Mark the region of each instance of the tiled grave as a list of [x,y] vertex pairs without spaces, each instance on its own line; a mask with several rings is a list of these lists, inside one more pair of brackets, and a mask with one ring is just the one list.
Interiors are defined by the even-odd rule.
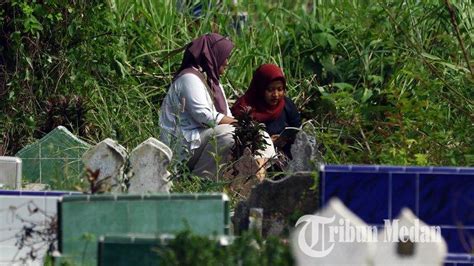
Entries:
[[385,219],[393,219],[398,215],[403,207],[411,209],[414,214],[429,225],[440,225],[443,235],[448,245],[448,257],[446,261],[455,261],[462,263],[473,259],[469,256],[465,256],[474,249],[472,242],[474,234],[474,168],[460,167],[423,167],[344,165],[325,165],[321,167],[320,176],[321,206],[325,205],[331,198],[338,197],[345,205],[366,222],[373,225],[383,225]]
[[[149,265],[161,265],[160,261],[159,250],[167,245],[174,237],[173,235],[164,234],[159,236],[141,235],[127,234],[129,235],[109,235],[100,237],[98,247],[98,265],[105,266],[115,266],[138,265],[144,266]],[[226,236],[218,236],[217,238],[211,237],[213,239],[221,246],[225,246],[229,244],[233,241],[232,237]]]
[[[46,228],[57,214],[57,202],[58,198],[65,194],[71,194],[76,192],[68,192],[54,191],[44,192],[28,191],[0,190],[0,265],[41,265],[48,247],[38,236],[34,236],[27,242],[32,244],[19,249],[17,242],[21,235],[24,227],[30,227],[36,225],[35,230],[41,230]],[[36,248],[37,259],[33,261],[28,259],[27,253]]]
[[160,264],[158,252],[159,247],[163,247],[168,239],[166,236],[158,237],[142,235],[143,236],[136,235],[131,236],[107,236],[99,238],[98,250],[98,264],[103,266],[108,265],[114,266],[127,265],[158,265]]
[[90,146],[90,145],[76,137],[63,126],[59,126],[38,141],[21,149],[15,156],[22,158],[23,164],[23,180],[35,183],[46,183],[51,185],[54,190],[54,184],[59,182],[66,177],[76,178],[84,168],[81,159],[83,154]]
[[156,235],[168,233],[176,233],[187,228],[198,234],[207,235],[217,234],[222,235],[229,233],[229,222],[228,197],[223,194],[159,194],[155,195],[89,195],[64,197],[58,204],[59,222],[59,249],[61,253],[61,260],[65,259],[74,262],[88,265],[97,264],[97,241],[100,236],[111,234],[147,234]]
[[0,189],[4,189],[8,188],[13,189],[21,189],[22,165],[22,161],[20,158],[16,157],[4,156],[0,156]]

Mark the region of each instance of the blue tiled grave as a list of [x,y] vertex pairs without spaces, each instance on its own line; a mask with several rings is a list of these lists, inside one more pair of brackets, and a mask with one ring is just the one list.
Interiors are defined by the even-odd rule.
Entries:
[[473,252],[472,239],[474,235],[474,168],[460,167],[416,167],[365,165],[325,165],[321,167],[320,176],[321,206],[325,205],[331,197],[337,197],[343,201],[345,205],[366,222],[370,224],[382,226],[385,219],[394,219],[403,207],[408,207],[422,220],[430,225],[440,226],[443,236],[447,242],[449,255],[447,261],[455,261],[460,262],[471,261],[472,257],[466,254]]

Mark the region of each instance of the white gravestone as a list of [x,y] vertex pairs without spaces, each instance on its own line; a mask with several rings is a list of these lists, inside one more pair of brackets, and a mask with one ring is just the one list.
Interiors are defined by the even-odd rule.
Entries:
[[296,264],[300,266],[313,265],[368,265],[372,256],[377,235],[367,224],[349,210],[339,199],[333,198],[319,211],[314,215],[304,215],[297,221],[296,226],[291,235],[291,245]]
[[379,233],[377,245],[373,261],[373,265],[442,265],[447,253],[447,245],[441,234],[439,227],[430,226],[419,220],[409,209],[404,208],[396,219],[390,222],[389,226],[385,222],[385,227],[383,231]]
[[[57,201],[60,196],[64,194],[79,194],[72,192],[46,192],[40,193],[28,191],[0,191],[0,265],[29,266],[44,265],[44,259],[47,254],[49,242],[45,238],[55,239],[48,229],[55,225],[57,210]],[[28,232],[29,228],[33,228],[36,233],[42,232],[44,235],[33,233],[28,238],[23,238]],[[22,247],[20,243],[24,244]]]
[[83,155],[83,159],[85,167],[93,172],[100,171],[96,182],[104,182],[113,191],[120,191],[121,189],[120,184],[122,183],[124,167],[126,162],[127,153],[125,148],[115,141],[109,138],[107,138],[90,149]]
[[297,133],[297,134],[294,142],[291,147],[292,160],[289,163],[289,171],[292,172],[309,171],[318,170],[319,166],[322,162],[322,157],[318,149],[318,145],[314,136],[310,136],[302,130]]
[[171,161],[173,154],[169,147],[155,138],[150,138],[137,146],[130,154],[130,164],[134,174],[130,180],[130,185],[128,191],[130,193],[163,192],[169,192],[171,184],[168,178],[171,174],[166,170]]
[[22,162],[21,158],[15,157],[4,156],[0,156],[0,189],[7,188],[17,189],[21,189],[22,166]]

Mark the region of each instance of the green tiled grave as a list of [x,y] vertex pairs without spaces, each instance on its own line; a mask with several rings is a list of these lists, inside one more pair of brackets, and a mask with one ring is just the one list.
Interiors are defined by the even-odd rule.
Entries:
[[[174,236],[172,235],[162,235],[158,237],[146,235],[127,235],[109,235],[100,237],[98,247],[98,266],[118,266],[137,265],[144,266],[161,265],[159,252],[171,241]],[[222,244],[221,240],[229,244],[233,239],[228,236],[219,236],[214,239],[216,243]]]
[[172,234],[188,228],[195,233],[205,235],[225,235],[229,233],[229,211],[227,195],[221,194],[160,194],[158,195],[85,195],[64,197],[58,204],[58,212],[59,230],[58,234],[59,248],[62,255],[76,262],[91,265],[96,264],[98,238],[103,235],[118,234],[137,234],[158,235],[168,233]]
[[23,160],[22,175],[22,179],[29,182],[51,184],[53,180],[59,180],[68,177],[76,177],[81,173],[83,166],[81,160],[82,154],[90,148],[90,145],[76,137],[64,127],[59,126],[38,141],[25,147],[15,155]]
[[158,265],[160,264],[159,260],[158,249],[166,244],[166,239],[157,237],[147,236],[106,236],[99,240],[98,255],[98,265],[103,266],[115,266],[138,265]]

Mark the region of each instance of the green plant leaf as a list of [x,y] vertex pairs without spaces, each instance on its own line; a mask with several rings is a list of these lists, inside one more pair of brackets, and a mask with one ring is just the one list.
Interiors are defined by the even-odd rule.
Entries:
[[333,86],[342,90],[352,90],[354,88],[351,84],[347,83],[339,82],[341,83],[333,83]]

